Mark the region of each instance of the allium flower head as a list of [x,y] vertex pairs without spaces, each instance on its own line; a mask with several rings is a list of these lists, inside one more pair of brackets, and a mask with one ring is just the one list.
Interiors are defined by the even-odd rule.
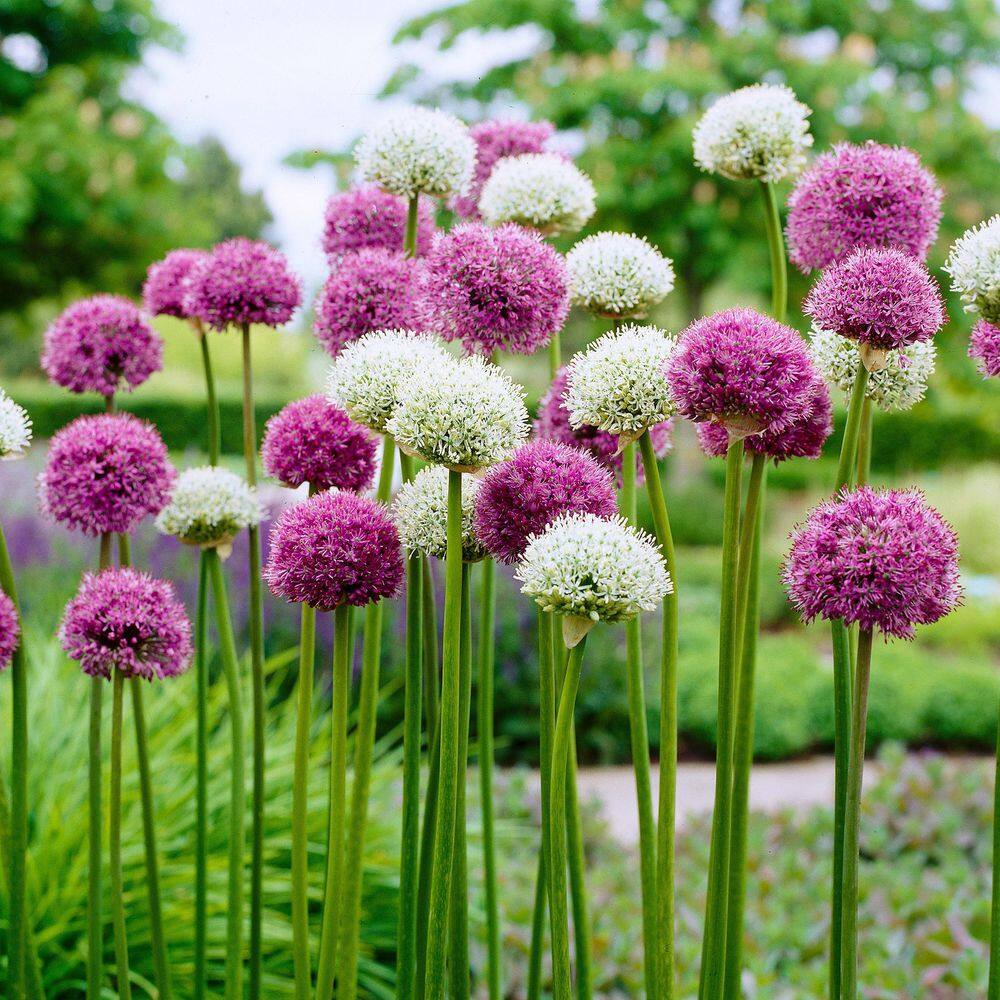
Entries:
[[920,491],[875,490],[865,486],[818,505],[792,536],[792,545],[783,576],[789,598],[807,621],[820,617],[883,632],[887,637],[912,638],[915,625],[936,622],[961,602],[956,535],[936,510],[929,506]]
[[275,523],[270,536],[270,551],[263,575],[273,593],[292,603],[306,603],[320,611],[329,611],[342,605],[362,606],[396,594],[402,581],[403,563],[397,530],[387,510],[375,501],[352,493],[332,490],[321,493],[285,510]]
[[464,193],[471,183],[476,153],[475,144],[466,126],[452,115],[438,109],[411,107],[392,115],[365,134],[356,148],[355,157],[362,177],[392,194],[408,198],[422,193],[440,197]]
[[94,537],[103,533],[130,533],[146,516],[157,515],[167,502],[175,474],[162,439],[154,426],[127,413],[81,416],[57,432],[52,438],[44,470],[39,476],[39,496],[43,513],[64,526]]
[[[911,344],[899,349],[889,351],[885,358],[884,367],[869,374],[865,396],[882,410],[908,410],[924,398],[929,378],[935,369],[936,347],[932,339]],[[811,338],[813,360],[823,377],[831,384],[849,396],[853,388],[855,378],[861,358],[857,342],[827,331],[814,327]]]
[[232,324],[259,324],[276,327],[287,323],[301,302],[301,288],[299,280],[291,271],[283,254],[265,242],[240,237],[218,244],[193,268],[189,278],[189,295],[186,306],[190,314],[220,330]]
[[479,202],[479,210],[485,222],[494,225],[510,221],[537,230],[547,235],[575,232],[584,226],[596,211],[596,193],[590,178],[565,157],[551,152],[506,157],[497,163],[483,187]]
[[440,333],[448,341],[460,340],[467,352],[488,354],[500,350],[530,354],[548,342],[553,332],[562,328],[569,310],[568,272],[562,256],[534,232],[509,223],[493,229],[480,223],[465,223],[437,237],[424,265],[418,306],[422,326]]
[[172,491],[170,501],[157,518],[156,525],[160,532],[177,537],[182,543],[209,547],[220,547],[223,551],[240,531],[260,523],[263,513],[256,491],[239,476],[221,467],[206,466],[186,470],[179,475]]
[[287,486],[295,488],[307,482],[315,492],[333,488],[360,492],[366,490],[373,481],[376,463],[377,440],[367,429],[353,422],[344,410],[322,395],[314,395],[290,403],[267,421],[262,447],[262,460],[266,472]]
[[694,158],[699,168],[736,180],[764,180],[772,183],[798,173],[806,163],[806,152],[813,143],[807,120],[812,111],[797,99],[793,91],[785,85],[754,84],[734,91],[714,102],[697,123],[693,131]]
[[801,177],[790,195],[787,234],[790,258],[803,273],[838,262],[858,247],[900,247],[923,261],[936,238],[941,217],[942,193],[933,175],[921,165],[919,157],[910,149],[868,142],[862,145],[838,144],[831,151],[820,155]]
[[953,290],[959,294],[968,311],[979,312],[989,323],[1000,324],[1000,214],[967,231],[952,246],[944,269],[950,276]]
[[780,431],[803,419],[814,399],[815,373],[807,346],[796,331],[751,309],[731,309],[700,319],[689,326],[681,335],[678,347],[666,367],[666,377],[680,414],[693,422],[711,421],[725,425],[731,435],[743,436],[765,430]]
[[20,624],[18,614],[11,598],[0,589],[0,672],[6,669],[10,664],[20,639]]
[[659,250],[643,238],[633,234],[612,232],[600,232],[582,239],[567,253],[566,262],[569,269],[572,301],[599,316],[611,318],[638,318],[644,316],[672,290],[675,280],[672,262],[660,254]]
[[980,371],[987,377],[1000,377],[1000,328],[985,320],[979,320],[973,329],[970,340],[969,356],[979,360]]
[[387,429],[401,448],[434,464],[443,465],[455,471],[470,472],[491,466],[507,458],[527,436],[527,415],[522,390],[498,367],[477,356],[455,360],[447,357],[417,370],[399,390],[399,403],[388,422]]
[[354,421],[383,434],[390,417],[398,405],[400,389],[410,378],[450,359],[441,341],[436,337],[404,329],[384,329],[367,334],[349,345],[337,356],[329,371],[327,392],[332,401],[343,406]]
[[[364,184],[358,187],[333,195],[326,204],[322,247],[331,265],[336,265],[345,254],[374,247],[397,253],[402,252],[408,211],[407,200],[382,190],[375,184]],[[429,199],[422,197],[418,203],[417,230],[417,253],[422,256],[429,249],[435,229],[433,206]]]
[[507,157],[528,153],[541,153],[554,133],[555,127],[549,121],[527,122],[491,120],[471,125],[470,132],[476,147],[475,171],[472,183],[467,193],[452,200],[452,208],[461,219],[479,220],[478,203],[482,188],[498,161]]
[[537,440],[522,445],[511,458],[489,470],[484,477],[476,501],[475,520],[477,533],[490,554],[499,561],[511,564],[521,558],[530,537],[541,532],[560,515],[568,513],[585,513],[607,518],[616,516],[617,507],[613,476],[608,469],[580,450],[550,441]]
[[674,412],[675,405],[664,375],[665,366],[677,347],[677,342],[658,327],[627,325],[602,336],[587,349],[574,357],[568,365],[568,389],[565,400],[573,426],[592,425],[610,433],[636,438],[646,429],[663,421]]
[[188,301],[192,271],[208,256],[204,250],[180,248],[169,252],[163,259],[150,265],[142,291],[144,307],[150,315],[168,315],[183,319],[189,318]]
[[27,412],[0,388],[0,460],[21,458],[26,452],[32,440],[32,424]]
[[102,294],[83,299],[66,308],[45,331],[41,366],[54,383],[75,393],[96,392],[106,397],[136,388],[162,368],[162,341],[135,304],[121,296]]
[[[403,547],[409,552],[444,559],[447,553],[447,525],[449,472],[441,466],[429,466],[418,472],[414,479],[402,485],[393,503],[392,512]],[[480,489],[480,480],[470,475],[462,475],[462,557],[464,562],[474,562],[483,559],[487,553],[478,537],[474,522],[475,500]]]
[[336,358],[346,345],[375,330],[417,327],[417,309],[418,279],[424,262],[381,248],[368,248],[347,254],[326,279],[316,304],[314,332],[320,343],[330,356]]

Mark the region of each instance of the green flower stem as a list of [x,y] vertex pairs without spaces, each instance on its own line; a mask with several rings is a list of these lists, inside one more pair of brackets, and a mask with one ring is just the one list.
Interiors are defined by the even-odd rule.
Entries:
[[422,556],[421,561],[423,580],[422,598],[423,606],[422,626],[423,652],[424,698],[426,729],[429,737],[438,732],[439,695],[439,678],[438,674],[439,660],[437,614],[434,578],[429,560]]
[[433,859],[437,831],[441,765],[440,756],[440,727],[433,731],[429,746],[429,767],[420,844],[420,857],[418,873],[417,906],[418,917],[417,928],[417,976],[416,997],[420,1000],[425,996],[426,984],[427,949],[428,929],[430,921],[430,900]]
[[548,347],[549,373],[551,379],[555,378],[561,365],[561,352],[560,331],[554,331],[551,336]]
[[122,839],[121,834],[122,812],[122,747],[124,674],[114,668],[112,677],[113,685],[110,779],[109,866],[110,872],[112,917],[117,970],[117,994],[123,1000],[131,1000],[131,992],[125,919],[122,865]]
[[866,395],[863,402],[858,444],[856,483],[859,486],[868,484],[870,478],[873,441],[873,412],[871,399]]
[[219,463],[221,448],[221,421],[210,350],[207,333],[201,320],[192,320],[200,348],[206,389],[206,411],[208,456],[211,466]]
[[546,881],[547,877],[544,853],[539,851],[536,875],[533,906],[526,992],[527,1000],[541,1000],[542,955],[544,940],[544,928],[547,909]]
[[842,930],[842,997],[854,999],[857,995],[857,920],[860,814],[867,718],[867,710],[873,636],[870,629],[859,632],[852,702],[851,749],[847,787],[844,847]]
[[208,830],[208,720],[209,662],[207,608],[209,581],[206,553],[202,551],[199,556],[199,579],[195,630],[196,712],[196,779],[194,972],[193,992],[194,1000],[205,1000],[207,985],[207,856]]
[[784,249],[784,243],[776,194],[773,184],[762,180],[761,184],[765,205],[765,220],[768,242],[772,283],[772,315],[779,322],[784,322],[787,308],[787,264]]
[[225,579],[219,554],[216,549],[205,549],[204,553],[212,585],[218,638],[230,709],[231,741],[231,784],[230,788],[227,920],[227,938],[225,972],[225,1000],[242,1000],[243,951],[242,946],[243,912],[243,867],[245,844],[245,807],[246,799],[245,776],[244,715],[239,664],[231,620]]
[[404,238],[404,252],[407,257],[417,257],[417,234],[418,224],[419,194],[414,194],[409,198]]
[[998,711],[997,742],[994,800],[992,858],[992,882],[988,1000],[1000,1000],[1000,711]]
[[443,665],[440,709],[441,717],[439,748],[440,768],[437,814],[438,834],[434,840],[431,874],[425,996],[433,1000],[443,1000],[446,987],[446,921],[441,917],[448,912],[451,895],[453,860],[453,838],[448,835],[454,828],[457,812],[459,769],[460,700],[462,591],[462,481],[460,472],[449,471],[445,606],[443,636]]

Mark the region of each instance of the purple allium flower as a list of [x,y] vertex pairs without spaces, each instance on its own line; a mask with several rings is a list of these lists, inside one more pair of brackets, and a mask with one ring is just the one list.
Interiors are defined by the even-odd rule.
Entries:
[[318,340],[330,356],[336,357],[345,346],[372,331],[383,329],[408,329],[417,327],[416,304],[418,278],[422,263],[382,248],[367,248],[345,255],[342,261],[329,275],[316,302],[314,331]]
[[191,274],[194,268],[208,256],[204,250],[181,248],[170,252],[161,260],[150,265],[142,294],[145,309],[152,315],[168,315],[183,319],[191,318],[187,308]]
[[464,195],[455,198],[451,206],[458,217],[471,220],[479,220],[478,201],[482,188],[497,161],[505,157],[523,154],[544,152],[547,142],[555,132],[555,126],[549,121],[525,122],[502,120],[491,120],[478,123],[470,127],[470,133],[476,145],[476,157],[474,177],[469,191]]
[[263,576],[274,594],[294,603],[306,603],[321,611],[328,611],[345,604],[362,606],[396,594],[402,581],[403,563],[398,533],[388,511],[375,501],[349,492],[326,491],[285,510],[277,520],[270,534],[270,550]]
[[[394,252],[402,252],[408,209],[407,199],[386,192],[374,184],[364,184],[356,188],[333,195],[327,202],[322,246],[332,266],[336,264],[344,254],[370,247],[378,247]],[[433,206],[429,197],[421,196],[418,204],[417,237],[417,253],[422,256],[430,247],[435,229]]]
[[928,340],[940,329],[945,317],[944,304],[936,283],[923,264],[911,255],[896,249],[858,249],[841,262],[823,271],[804,302],[803,309],[821,329],[840,334],[874,350],[885,351]]
[[66,606],[59,632],[60,645],[70,658],[79,662],[81,669],[90,676],[110,679],[113,668],[127,677],[150,679],[181,675],[188,667],[192,658],[191,625],[182,603],[178,600],[170,583],[130,569],[109,568],[97,574],[85,574],[77,593]]
[[933,623],[954,609],[961,601],[956,534],[919,491],[876,490],[863,486],[819,505],[810,512],[805,523],[795,530],[783,577],[791,601],[808,622],[819,616],[902,638],[912,638],[915,625]]
[[193,270],[190,276],[188,311],[219,331],[232,324],[260,324],[276,327],[288,322],[301,301],[300,281],[290,270],[285,256],[265,242],[240,237],[217,244]]
[[369,431],[351,420],[344,410],[322,395],[314,395],[290,403],[267,421],[262,447],[263,465],[268,474],[292,488],[308,483],[316,492],[333,488],[359,492],[368,488],[373,481],[376,464],[377,439]]
[[970,339],[969,356],[979,361],[979,368],[985,377],[1000,377],[1000,327],[985,320],[979,320],[973,328]]
[[10,664],[20,638],[20,624],[18,615],[12,600],[4,591],[0,590],[0,672],[6,669]]
[[[620,476],[623,461],[618,436],[604,431],[592,425],[584,425],[575,429],[570,422],[570,412],[566,405],[569,382],[568,366],[559,369],[550,387],[539,403],[538,413],[534,426],[536,436],[541,439],[553,441],[585,451],[603,466],[616,472]],[[672,447],[673,418],[654,425],[648,429],[655,453],[661,459]],[[637,481],[642,482],[644,475],[641,457],[636,453]]]
[[752,309],[731,309],[697,320],[681,334],[678,346],[667,366],[666,377],[680,413],[694,422],[711,421],[724,424],[730,433],[742,436],[766,430],[778,432],[803,419],[813,400],[816,374],[807,345],[797,332]]
[[534,232],[512,224],[492,228],[479,223],[466,223],[436,237],[421,277],[418,304],[422,325],[441,334],[448,341],[460,340],[468,353],[489,354],[499,349],[528,355],[547,343],[553,332],[562,328],[569,310],[569,275],[563,257]]
[[101,294],[80,300],[63,311],[45,331],[41,366],[54,383],[75,393],[92,391],[108,397],[122,390],[130,392],[162,368],[162,341],[135,304],[122,296]]
[[513,564],[521,557],[530,537],[541,532],[561,514],[583,513],[611,519],[618,513],[613,478],[609,470],[582,451],[551,441],[537,440],[520,446],[512,457],[487,471],[476,496],[475,515],[475,533],[492,557],[504,563]]
[[862,145],[840,144],[818,157],[797,183],[790,196],[787,229],[790,258],[803,273],[837,262],[856,248],[899,246],[923,261],[937,235],[941,214],[942,193],[933,175],[921,165],[919,157],[910,149],[868,142]]
[[162,439],[154,426],[127,413],[81,416],[57,432],[51,440],[45,468],[39,476],[39,493],[42,513],[67,527],[94,536],[104,533],[129,533],[147,516],[155,515],[166,505],[175,474]]

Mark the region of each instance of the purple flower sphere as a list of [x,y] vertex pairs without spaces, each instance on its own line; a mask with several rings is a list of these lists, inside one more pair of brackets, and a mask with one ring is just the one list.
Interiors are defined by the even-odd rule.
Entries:
[[373,481],[376,463],[377,440],[369,431],[352,421],[346,412],[322,395],[314,395],[290,403],[267,421],[262,447],[262,459],[266,472],[287,486],[295,488],[307,482],[316,492],[333,488],[358,492],[367,489]]
[[858,247],[901,247],[922,261],[936,238],[941,217],[942,193],[933,175],[921,165],[919,157],[910,149],[867,142],[863,145],[840,144],[818,158],[800,178],[790,196],[787,232],[790,258],[803,273],[835,263]]
[[778,432],[805,418],[813,399],[816,374],[806,342],[796,331],[752,309],[732,309],[709,316],[692,323],[681,335],[678,346],[667,366],[666,376],[681,415],[695,422],[711,421],[725,425],[731,434],[744,435],[767,430]]
[[[575,429],[570,422],[570,412],[566,405],[566,396],[569,388],[568,367],[560,368],[548,390],[539,403],[538,413],[534,426],[536,436],[541,439],[553,441],[585,451],[604,467],[616,472],[620,481],[623,457],[619,449],[619,437],[592,425],[583,425]],[[669,452],[672,446],[673,418],[652,426],[648,430],[656,457],[661,458]],[[636,453],[637,482],[644,482],[644,472],[640,455]]]
[[20,624],[17,612],[12,600],[4,591],[0,590],[0,672],[6,669],[10,664],[20,638]]
[[154,426],[127,413],[80,416],[52,437],[45,467],[39,477],[40,502],[44,514],[67,527],[93,537],[104,533],[129,533],[144,517],[158,514],[168,501],[175,474],[162,439]]
[[563,326],[569,310],[569,276],[563,257],[534,232],[510,223],[493,228],[480,223],[466,223],[436,237],[422,274],[418,306],[423,326],[441,334],[448,341],[460,340],[467,352],[487,354],[500,350],[530,354],[548,342],[552,334]]
[[191,625],[182,603],[178,600],[170,583],[130,569],[111,568],[96,574],[85,574],[78,591],[66,607],[59,631],[59,639],[63,649],[89,676],[111,678],[112,668],[125,676],[150,680],[180,675],[188,668],[192,658]]
[[397,594],[402,580],[403,562],[397,530],[387,510],[373,500],[349,492],[327,491],[283,511],[270,534],[270,551],[263,575],[273,593],[293,603],[306,603],[321,611],[329,611],[342,605],[362,606]]
[[208,256],[204,250],[180,248],[170,252],[161,260],[150,265],[142,291],[145,310],[153,315],[168,315],[183,319],[191,318],[188,309],[188,298],[192,271]]
[[538,440],[520,446],[510,459],[491,468],[484,477],[476,496],[474,520],[476,535],[493,558],[508,564],[516,563],[522,555],[530,537],[541,532],[561,514],[582,513],[612,519],[618,512],[613,478],[609,470],[580,450],[550,441]]
[[821,329],[837,333],[875,350],[890,350],[931,339],[945,321],[944,304],[936,283],[922,263],[907,253],[894,249],[860,249],[852,253],[843,261],[824,270],[807,296],[802,308]]
[[54,383],[75,393],[95,392],[109,398],[120,390],[131,391],[162,368],[162,342],[136,305],[121,296],[100,294],[78,301],[62,312],[45,332],[41,366]]
[[791,601],[807,621],[820,617],[903,638],[912,638],[915,625],[933,623],[954,609],[961,600],[956,534],[919,491],[876,490],[865,486],[818,505],[810,512],[805,523],[794,531],[790,553],[782,576]]
[[290,270],[285,256],[265,242],[240,237],[216,245],[193,270],[190,276],[189,297],[186,306],[190,315],[198,317],[214,328],[221,330],[232,324],[260,324],[276,327],[288,322],[301,301],[300,281]]
[[982,319],[977,322],[972,331],[970,339],[969,356],[979,361],[979,368],[985,377],[1000,377],[1000,327]]
[[372,331],[383,329],[411,329],[417,326],[416,297],[421,262],[381,248],[368,248],[347,254],[326,280],[316,303],[314,331],[318,340],[331,357],[336,357],[345,346]]
[[[332,196],[326,206],[322,246],[332,266],[339,262],[344,254],[370,247],[378,247],[394,252],[402,252],[408,211],[407,199],[386,192],[374,184],[366,184]],[[418,203],[417,236],[417,253],[422,256],[429,249],[435,230],[433,206],[429,198],[421,197]]]

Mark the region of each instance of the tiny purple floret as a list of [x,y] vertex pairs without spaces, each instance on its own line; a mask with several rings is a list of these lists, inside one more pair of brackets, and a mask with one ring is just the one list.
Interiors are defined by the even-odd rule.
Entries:
[[0,590],[0,672],[4,671],[10,664],[20,638],[20,624],[18,615],[12,600],[4,591]]
[[189,319],[188,300],[192,270],[209,255],[204,250],[181,248],[170,252],[161,260],[150,265],[143,288],[143,301],[145,310],[152,315],[168,315],[183,319]]
[[[402,252],[408,212],[407,199],[385,192],[375,184],[364,184],[358,187],[333,195],[326,204],[322,246],[331,266],[335,266],[345,254],[371,247],[381,248],[393,252]],[[418,255],[423,255],[429,250],[435,229],[433,204],[430,198],[420,197],[418,204],[416,247]]]
[[980,319],[973,328],[970,339],[969,356],[979,361],[979,368],[985,377],[1000,377],[1000,328],[985,320]]

